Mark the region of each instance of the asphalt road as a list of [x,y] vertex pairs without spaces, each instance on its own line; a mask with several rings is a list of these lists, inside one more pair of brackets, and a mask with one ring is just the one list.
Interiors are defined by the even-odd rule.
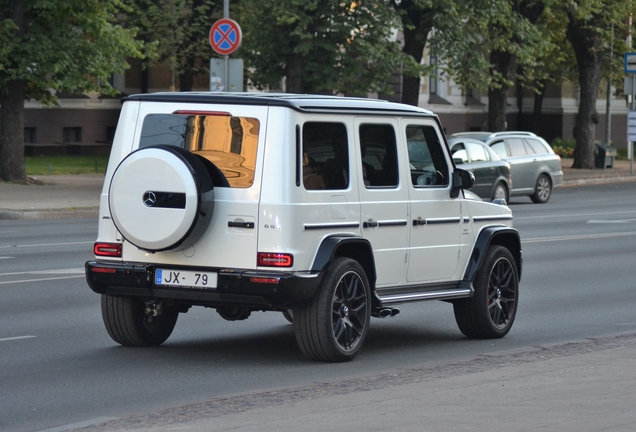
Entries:
[[634,266],[636,259],[636,182],[558,189],[547,205],[533,205],[528,198],[512,198],[514,221],[522,236],[524,259],[519,310],[515,325],[508,336],[500,340],[477,341],[464,338],[455,325],[451,305],[439,301],[404,305],[397,317],[374,321],[362,353],[352,362],[344,364],[321,364],[304,359],[296,345],[292,327],[279,313],[255,313],[245,322],[226,322],[212,310],[197,307],[180,317],[174,333],[162,347],[145,349],[123,348],[111,341],[102,324],[98,296],[88,288],[83,277],[83,262],[92,257],[92,245],[96,235],[96,221],[90,219],[25,221],[0,221],[0,431],[59,431],[129,414],[203,401],[219,396],[276,388],[296,387],[316,382],[329,382],[419,365],[459,361],[478,354],[617,333],[636,329]]

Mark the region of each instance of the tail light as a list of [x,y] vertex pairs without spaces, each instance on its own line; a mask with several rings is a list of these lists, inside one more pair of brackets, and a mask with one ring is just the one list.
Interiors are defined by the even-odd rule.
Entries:
[[122,245],[119,243],[106,243],[98,242],[94,244],[94,252],[95,256],[110,257],[116,257],[118,258],[122,256]]
[[265,267],[292,267],[293,263],[293,255],[285,253],[263,253],[261,252],[257,254],[257,265]]

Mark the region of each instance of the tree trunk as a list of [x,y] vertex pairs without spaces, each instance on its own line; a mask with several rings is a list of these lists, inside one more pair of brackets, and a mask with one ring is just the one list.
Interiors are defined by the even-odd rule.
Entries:
[[[26,82],[22,80],[12,79],[6,82],[7,86],[0,93],[0,177],[3,181],[26,180],[26,175],[24,161],[24,105],[26,93]],[[26,37],[27,29],[26,18],[27,0],[12,0],[9,8],[4,10],[4,18],[13,20],[16,27],[12,32],[14,38],[19,39]]]
[[26,175],[24,161],[24,112],[25,90],[25,82],[21,80],[14,80],[9,83],[10,92],[0,94],[0,141],[2,145],[0,149],[0,177],[3,181],[26,180]]
[[602,42],[595,28],[589,22],[578,23],[571,16],[567,28],[566,35],[574,50],[579,74],[580,93],[579,108],[573,133],[576,143],[574,150],[574,160],[572,168],[589,169],[594,168],[595,148],[595,127],[599,120],[599,116],[596,110],[596,102],[601,79],[602,63]]
[[[404,45],[402,52],[412,57],[417,65],[421,64],[424,50],[428,37],[433,25],[433,21],[434,11],[429,9],[422,10],[413,5],[411,1],[403,0],[400,7],[408,12],[403,19],[404,26],[403,27]],[[402,87],[401,102],[409,105],[418,106],[419,98],[421,77],[403,74],[402,78]]]
[[541,82],[537,83],[537,87],[540,89],[539,92],[534,94],[534,99],[532,119],[532,131],[538,135],[542,135],[541,132],[540,127],[542,115],[542,106],[545,95],[546,80],[542,80]]
[[307,92],[306,84],[303,78],[303,74],[302,59],[300,55],[291,53],[287,60],[287,63],[285,67],[286,85],[286,92],[291,93],[303,94]]
[[[179,76],[179,88],[181,92],[187,92],[192,91],[194,80],[194,74],[190,68],[186,68]],[[229,85],[226,84],[226,91],[229,91]]]
[[[488,92],[488,129],[492,132],[503,131],[507,129],[506,116],[509,86],[506,82],[502,82],[499,87],[491,87]],[[490,61],[491,67],[494,71],[498,72],[503,76],[504,80],[509,80],[516,63],[513,55],[509,53],[497,51],[493,51],[490,55]]]

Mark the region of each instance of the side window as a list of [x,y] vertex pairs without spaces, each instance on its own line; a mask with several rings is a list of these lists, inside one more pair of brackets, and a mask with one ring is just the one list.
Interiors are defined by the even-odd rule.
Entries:
[[432,186],[447,186],[449,181],[449,171],[440,139],[434,127],[421,125],[412,125],[406,127],[406,134],[411,174],[412,183],[415,187]]
[[455,164],[462,164],[467,163],[469,162],[468,158],[468,154],[465,148],[463,143],[457,143],[452,147],[451,152]]
[[511,156],[523,156],[527,154],[525,148],[524,144],[522,139],[516,138],[510,138],[512,139],[507,139],[506,142],[508,145],[510,150]]
[[341,123],[313,122],[308,122],[303,125],[302,135],[303,149],[303,185],[308,190],[336,190],[349,188],[349,157],[347,131],[345,125]]
[[466,143],[466,145],[471,162],[475,163],[476,162],[484,162],[489,160],[488,156],[485,151],[484,147],[478,144],[470,143]]
[[545,149],[545,148],[541,142],[535,139],[525,139],[526,143],[529,145],[532,150],[532,153],[537,154],[544,154],[549,152]]
[[369,188],[378,187],[396,187],[398,184],[398,169],[396,141],[394,128],[390,125],[382,124],[362,124],[359,129],[360,143],[360,147],[362,159],[362,166],[363,178],[365,186]]
[[508,156],[505,144],[503,141],[499,141],[490,145],[491,148],[497,153],[500,158],[507,158]]

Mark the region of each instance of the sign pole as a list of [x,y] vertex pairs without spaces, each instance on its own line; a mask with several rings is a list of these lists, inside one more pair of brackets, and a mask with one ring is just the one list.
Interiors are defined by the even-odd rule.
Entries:
[[636,140],[636,52],[624,53],[624,73],[632,76],[630,78],[626,77],[625,82],[624,94],[631,94],[631,103],[628,112],[628,126],[627,135],[628,155],[630,162],[630,175],[633,175],[634,143]]
[[[628,141],[627,146],[628,146],[627,151],[627,155],[629,158],[629,175],[634,175],[634,140]],[[636,107],[636,102],[633,97],[636,97],[636,74],[632,74],[632,112]]]
[[[224,83],[225,91],[229,91],[229,55],[224,55],[225,64],[224,77]],[[229,0],[224,0],[224,18],[228,19],[229,17]]]

